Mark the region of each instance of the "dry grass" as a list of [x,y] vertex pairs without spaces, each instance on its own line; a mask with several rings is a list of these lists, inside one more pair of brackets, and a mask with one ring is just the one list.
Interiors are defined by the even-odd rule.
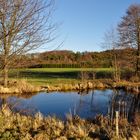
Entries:
[[96,89],[94,88],[99,89],[108,88],[108,85],[103,83],[99,81],[84,81],[86,82],[81,82],[69,84],[65,83],[60,83],[56,85],[48,85],[46,86],[46,90],[51,91],[85,91],[89,89]]
[[34,86],[29,83],[25,80],[21,80],[17,82],[15,86],[19,91],[21,93],[31,93],[40,91],[40,88],[38,86]]
[[[110,125],[108,119],[100,115],[95,118],[94,120],[90,121],[85,120],[78,117],[79,116],[72,117],[71,115],[67,115],[67,119],[65,122],[55,117],[44,117],[39,113],[36,114],[35,117],[25,116],[21,115],[17,112],[16,114],[11,111],[7,105],[3,105],[1,110],[0,113],[0,139],[3,140],[16,140],[14,139],[23,140],[92,140],[96,139],[103,140],[122,140],[126,139],[133,140],[139,140],[140,138],[140,132],[139,128],[140,126],[134,126],[125,121],[125,124],[121,125],[119,125],[119,137],[118,139],[115,135],[115,126],[114,124]],[[122,120],[121,123],[123,122]]]
[[2,86],[0,86],[0,93],[3,94],[8,94],[17,93],[15,94],[21,93],[19,94],[28,93],[32,93],[40,91],[40,87],[31,85],[31,84],[26,81],[27,80],[22,79],[22,80],[15,81],[14,79],[14,81],[10,81],[8,87],[6,88]]
[[107,79],[90,80],[86,80],[82,82],[80,81],[68,83],[66,82],[61,82],[61,80],[56,84],[50,84],[44,83],[44,85],[40,86],[41,85],[36,85],[29,83],[30,82],[26,79],[19,79],[17,80],[10,80],[9,85],[8,83],[8,88],[6,88],[2,86],[0,86],[0,93],[11,93],[9,94],[16,93],[32,93],[42,91],[87,91],[89,89],[97,89],[114,88],[122,88],[128,91],[135,93],[139,93],[140,91],[140,82],[135,82],[121,81],[116,83],[111,80]]

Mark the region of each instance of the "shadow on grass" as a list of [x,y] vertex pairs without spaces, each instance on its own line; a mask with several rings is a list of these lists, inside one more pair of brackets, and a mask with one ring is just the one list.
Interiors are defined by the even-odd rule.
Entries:
[[77,79],[80,72],[75,71],[77,72],[40,72],[26,71],[21,71],[17,74],[18,73],[12,73],[11,72],[10,77],[14,77],[27,78],[35,78],[39,79],[37,78],[41,79],[44,78],[42,79],[47,78],[52,78],[50,79],[57,78],[65,78],[72,79],[70,78]]
[[[17,71],[11,73],[10,72],[9,77],[13,78],[17,77],[18,78],[30,78],[43,79],[47,78],[52,79],[58,78],[63,79],[61,78],[68,79],[79,79],[81,78],[80,74],[81,76],[81,71],[72,71],[66,72],[68,71],[62,72],[52,72],[36,71],[21,71],[17,72],[19,71],[15,72]],[[112,72],[104,71],[99,71],[95,73],[95,77],[96,79],[103,78],[111,78],[112,76]],[[93,72],[89,72],[90,71],[86,72],[83,73],[86,73],[86,77],[84,77],[82,78],[93,79]]]

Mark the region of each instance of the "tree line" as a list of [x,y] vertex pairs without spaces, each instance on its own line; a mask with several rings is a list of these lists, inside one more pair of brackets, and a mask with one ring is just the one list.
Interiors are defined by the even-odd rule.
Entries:
[[[100,52],[76,52],[70,51],[63,50],[59,51],[50,51],[41,53],[31,54],[21,56],[19,63],[14,63],[17,65],[13,65],[13,68],[113,68],[112,59],[113,54],[113,50],[108,50]],[[124,69],[129,69],[133,68],[134,64],[133,63],[133,57],[135,53],[136,55],[136,51],[135,49],[127,48],[128,49],[119,50],[115,50],[115,53],[118,54],[120,65],[124,67]]]

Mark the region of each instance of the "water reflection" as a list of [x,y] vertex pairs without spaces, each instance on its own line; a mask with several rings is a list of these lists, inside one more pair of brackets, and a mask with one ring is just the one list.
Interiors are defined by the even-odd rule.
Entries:
[[90,91],[87,93],[78,94],[77,92],[53,92],[48,94],[48,93],[41,92],[37,94],[33,95],[26,95],[22,96],[18,95],[19,96],[11,95],[5,95],[7,96],[1,95],[0,98],[0,104],[7,103],[13,111],[19,112],[23,114],[32,115],[39,111],[40,112],[45,116],[50,115],[55,115],[63,119],[64,119],[66,114],[70,113],[74,115],[76,114],[83,118],[92,118],[96,116],[98,114],[107,115],[111,118],[115,117],[114,116],[115,111],[118,110],[121,116],[126,117],[130,119],[134,118],[129,116],[135,116],[135,112],[140,112],[140,95],[136,95],[127,93],[122,90],[112,90],[106,89],[108,90],[98,90]]
[[122,118],[124,118],[128,119],[129,122],[134,121],[135,117],[136,114],[140,115],[140,94],[133,94],[127,93],[122,90],[115,90],[114,94],[112,94],[112,97],[109,103],[108,111],[108,115],[112,121],[115,116],[115,111],[118,111],[119,112],[119,116]]
[[80,95],[79,98],[78,104],[76,108],[76,114],[80,115],[81,116],[86,115],[83,117],[87,117],[88,116],[90,118],[96,116],[97,114],[101,114],[106,115],[107,113],[108,108],[108,104],[111,98],[112,92],[111,90],[106,90],[102,91],[96,90],[94,91],[92,91],[86,95]]

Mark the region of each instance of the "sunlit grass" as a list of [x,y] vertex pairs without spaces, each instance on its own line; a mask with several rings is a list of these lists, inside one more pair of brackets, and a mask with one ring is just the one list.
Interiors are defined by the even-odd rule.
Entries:
[[27,78],[27,81],[31,83],[32,84],[39,85],[43,85],[41,86],[49,84],[50,85],[66,84],[76,84],[81,81],[79,80],[81,79],[77,80],[79,79],[75,80],[77,79],[72,79],[60,78],[62,79],[58,78],[54,79],[50,78],[43,78],[45,79],[41,78]]
[[81,71],[93,72],[98,73],[98,72],[105,73],[110,73],[114,70],[111,68],[25,68],[23,69],[12,69],[9,71],[9,75],[10,79],[25,79],[29,82],[36,85],[44,85],[49,84],[53,85],[62,84],[71,84],[79,82],[81,79],[80,80],[80,75]]
[[33,71],[38,72],[68,72],[83,71],[97,71],[95,72],[102,71],[111,71],[114,69],[110,68],[29,68],[25,69],[20,69],[20,70],[25,71],[29,71],[33,72],[31,71],[35,72]]

